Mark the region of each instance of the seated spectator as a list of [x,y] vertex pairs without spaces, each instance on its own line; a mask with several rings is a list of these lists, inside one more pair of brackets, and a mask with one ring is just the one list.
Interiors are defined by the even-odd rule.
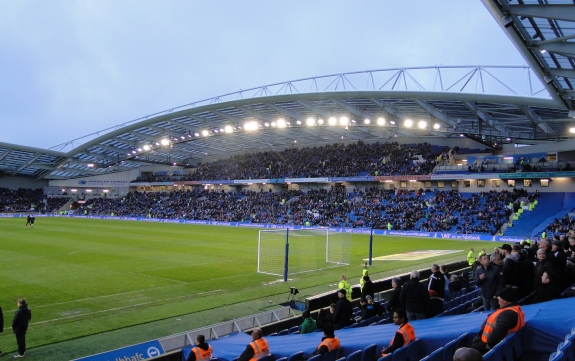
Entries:
[[373,301],[372,297],[368,295],[365,299],[360,299],[361,311],[361,320],[367,320],[375,316],[379,316],[384,313],[383,307],[378,303]]
[[309,310],[304,310],[302,314],[303,321],[300,327],[300,334],[311,333],[317,330],[318,329],[316,321],[312,318]]
[[394,311],[393,318],[394,324],[400,326],[394,337],[391,341],[388,347],[382,349],[382,356],[392,353],[396,350],[402,347],[407,345],[412,342],[416,339],[414,328],[408,323],[408,319],[406,311],[400,308],[399,308]]
[[440,314],[444,311],[444,299],[439,297],[438,297],[436,292],[432,290],[429,290],[430,302],[430,307],[426,313],[426,317],[430,318],[434,317]]
[[448,286],[451,294],[458,292],[463,288],[463,283],[462,278],[461,276],[453,275],[452,275],[449,282]]
[[311,356],[320,354],[322,355],[336,349],[339,350],[340,348],[340,340],[335,336],[334,331],[334,326],[331,324],[325,324],[322,329],[324,334],[321,341],[319,345],[316,349]]
[[546,302],[557,298],[561,295],[561,290],[558,284],[556,275],[551,272],[544,272],[542,276],[541,282],[541,286],[536,293],[534,298],[533,303],[537,303]]

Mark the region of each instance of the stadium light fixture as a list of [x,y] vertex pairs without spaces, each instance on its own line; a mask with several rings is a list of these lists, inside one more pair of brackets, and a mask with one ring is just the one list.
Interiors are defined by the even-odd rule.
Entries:
[[94,167],[94,164],[93,163],[89,163],[88,165],[87,163],[87,167],[92,168]]
[[276,125],[276,122],[272,122],[271,125],[273,127],[277,126]]
[[436,123],[433,125],[434,130],[435,129],[436,130],[440,129],[440,124]]
[[320,125],[324,124],[324,120],[322,119],[318,119],[318,124]]
[[340,121],[340,125],[343,125],[344,126],[349,124],[349,120],[348,118],[344,116],[345,117],[341,117],[339,121]]
[[421,129],[425,129],[427,125],[427,122],[425,121],[419,121],[418,123],[418,127]]
[[315,119],[311,117],[309,117],[308,119],[307,117],[306,124],[309,126],[314,126],[315,124]]
[[258,129],[258,123],[254,121],[251,121],[244,124],[244,129],[247,131],[253,131]]
[[103,193],[107,193],[110,191],[108,189],[104,189],[103,192]]
[[209,135],[209,132],[207,130],[203,130],[202,133],[203,136],[205,137]]
[[365,119],[364,122],[366,124],[370,124],[370,119]]
[[381,117],[377,119],[377,123],[380,127],[381,126],[385,125],[385,119]]
[[301,125],[302,123],[299,119],[298,121],[297,119],[296,124]]
[[71,192],[77,192],[77,189],[71,189]]
[[571,133],[575,133],[575,127],[573,127],[569,129],[570,134]]
[[167,139],[162,139],[161,142],[162,145],[165,146],[169,145],[170,143],[171,142]]
[[131,152],[134,154],[136,154],[136,151],[134,150]]
[[148,145],[144,145],[143,149],[147,151],[149,151],[151,147]]
[[335,117],[330,117],[328,121],[328,124],[330,125],[334,125],[338,122],[337,121]]
[[226,127],[225,125],[224,131],[227,133],[231,133],[233,132],[233,128],[229,125],[227,125]]
[[286,127],[286,123],[285,119],[281,118],[277,120],[277,127],[280,128],[284,128]]
[[183,140],[184,138],[185,140],[185,136],[184,136],[179,137]]
[[409,119],[408,119],[404,121],[404,126],[409,127],[407,128],[411,128],[413,125],[413,121]]
[[161,144],[157,142],[156,141],[155,145],[158,146]]
[[137,148],[138,152],[142,152],[142,148],[138,148],[138,150]]
[[86,192],[91,193],[92,191],[92,189],[86,189]]
[[194,136],[198,137],[200,134],[196,132],[195,134],[194,132]]
[[217,133],[220,131],[218,129],[214,129],[214,132]]
[[294,140],[294,143],[297,143],[297,140]]
[[391,120],[390,123],[391,125],[395,125],[397,123],[395,121]]
[[269,127],[270,124],[267,122],[265,122],[264,125],[265,127]]

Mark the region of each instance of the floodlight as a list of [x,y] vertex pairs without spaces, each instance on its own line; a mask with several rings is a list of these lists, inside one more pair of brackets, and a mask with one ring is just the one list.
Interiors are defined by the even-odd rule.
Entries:
[[575,127],[573,127],[569,129],[570,134],[571,133],[575,133]]
[[146,151],[150,150],[150,146],[148,145],[144,145],[143,149]]
[[334,125],[338,122],[337,121],[335,117],[330,117],[328,121],[328,124],[330,125]]
[[227,133],[231,133],[233,132],[233,128],[229,125],[227,125],[226,127],[225,125],[224,131]]
[[169,145],[170,141],[167,139],[162,139],[161,142],[162,145],[165,146]]
[[440,129],[440,124],[436,123],[433,125],[433,128],[437,130]]
[[265,122],[264,125],[265,127],[269,127],[270,124],[267,122]]
[[271,125],[271,126],[275,127],[276,126],[276,122],[272,122]]
[[154,144],[157,146],[161,145],[157,142]]
[[318,122],[319,125],[321,125],[325,122],[324,121],[323,119],[319,119]]
[[142,148],[139,148],[137,149],[139,153],[140,152],[142,151]]
[[349,123],[349,119],[346,117],[341,117],[340,120],[340,124],[343,125],[347,125]]
[[182,136],[179,138],[184,139],[185,139],[185,136]]
[[244,129],[248,131],[257,130],[259,124],[255,121],[251,121],[244,124]]
[[131,152],[134,154],[136,154],[136,151],[134,150]]
[[309,118],[307,118],[306,123],[309,126],[314,126],[315,124],[315,119],[311,117]]
[[277,126],[280,128],[284,128],[286,127],[286,123],[285,119],[281,118],[277,120]]
[[219,132],[218,129],[214,129],[214,132],[217,133]]
[[86,189],[86,192],[92,192],[92,189]]
[[392,125],[395,125],[396,123],[396,122],[392,120],[393,121],[390,121],[391,126]]
[[301,125],[301,121],[299,120],[298,120],[295,122],[299,125]]
[[422,129],[426,128],[427,124],[427,122],[425,121],[420,121],[418,122],[418,126],[421,130]]
[[379,119],[378,117],[377,123],[378,125],[383,126],[385,123],[385,119],[380,117]]
[[91,168],[95,166],[94,165],[93,163],[88,163],[90,164],[86,164],[88,165],[86,166]]
[[364,122],[366,124],[370,124],[370,120],[369,119],[365,119]]
[[198,137],[200,134],[196,132],[195,134],[194,132],[194,136]]
[[413,123],[413,121],[409,119],[407,119],[406,121],[405,119],[404,126],[405,126],[409,128],[412,127]]
[[207,130],[203,130],[201,134],[205,137],[209,135],[209,132]]

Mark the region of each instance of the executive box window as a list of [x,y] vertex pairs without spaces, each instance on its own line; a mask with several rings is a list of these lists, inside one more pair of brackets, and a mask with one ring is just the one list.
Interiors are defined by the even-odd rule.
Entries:
[[463,187],[465,188],[469,188],[470,186],[471,181],[469,180],[464,180],[463,183]]
[[507,183],[508,187],[515,187],[515,180],[507,180]]
[[530,179],[524,179],[524,181],[523,182],[525,187],[531,187],[532,185],[532,180]]
[[424,184],[426,189],[430,189],[431,187],[431,183],[430,181],[426,181]]
[[500,187],[501,185],[501,181],[499,180],[492,180],[492,187]]
[[443,181],[438,181],[437,186],[439,188],[444,188],[445,184]]
[[477,187],[485,187],[485,180],[479,179],[481,180],[477,180]]
[[549,179],[541,179],[540,182],[540,186],[543,187],[549,187]]
[[452,181],[451,183],[451,187],[454,188],[458,188],[458,181]]
[[400,188],[402,189],[406,189],[407,187],[407,182],[405,181],[401,181],[400,184]]

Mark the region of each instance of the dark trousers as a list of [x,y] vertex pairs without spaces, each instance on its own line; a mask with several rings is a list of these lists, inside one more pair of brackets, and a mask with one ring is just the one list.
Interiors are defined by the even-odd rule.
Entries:
[[489,351],[489,350],[486,343],[482,342],[480,336],[476,336],[473,340],[472,343],[471,348],[475,349],[481,353],[483,355]]
[[23,333],[16,333],[16,339],[18,347],[18,352],[20,355],[24,355],[25,354],[26,346],[25,337],[26,333],[25,332]]

